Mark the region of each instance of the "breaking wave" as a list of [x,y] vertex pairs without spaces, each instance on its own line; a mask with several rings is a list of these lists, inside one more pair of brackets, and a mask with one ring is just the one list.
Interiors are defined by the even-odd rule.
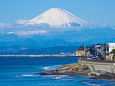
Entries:
[[40,76],[37,74],[38,75],[28,74],[23,74],[21,75],[16,75],[16,77],[29,77],[36,76]]
[[42,69],[46,71],[55,70],[62,68],[60,67],[54,66],[51,66],[47,67],[43,67]]

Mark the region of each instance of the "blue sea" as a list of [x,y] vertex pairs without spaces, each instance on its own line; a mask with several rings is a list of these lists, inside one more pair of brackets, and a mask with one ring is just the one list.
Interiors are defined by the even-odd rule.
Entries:
[[79,76],[75,76],[59,75],[34,75],[34,73],[46,71],[58,69],[61,69],[55,65],[60,65],[72,63],[77,63],[78,57],[0,57],[0,86],[115,86],[115,82],[102,80],[97,80],[93,79],[85,78]]

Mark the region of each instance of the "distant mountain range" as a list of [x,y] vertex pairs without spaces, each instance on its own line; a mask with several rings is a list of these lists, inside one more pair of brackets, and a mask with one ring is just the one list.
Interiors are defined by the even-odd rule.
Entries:
[[[104,43],[105,41],[110,42],[115,42],[115,28],[114,26],[102,25],[97,25],[86,21],[78,17],[67,11],[63,9],[57,8],[52,8],[30,20],[17,20],[17,24],[8,24],[0,23],[0,47],[4,47],[19,46],[14,48],[18,49],[39,49],[52,47],[61,46],[71,46],[69,45],[78,46],[83,45],[84,42],[87,45],[91,45],[97,43]],[[6,49],[7,51],[7,48]]]
[[45,48],[37,49],[37,45],[36,48],[32,48],[28,47],[30,48],[23,46],[25,47],[20,46],[22,47],[18,46],[7,46],[5,47],[0,47],[0,55],[41,55],[46,54],[44,55],[49,54],[53,54],[51,55],[56,54],[62,54],[60,53],[68,54],[72,54],[76,52],[76,49],[80,48],[78,47],[80,46],[66,46],[68,47],[64,46],[60,46]]

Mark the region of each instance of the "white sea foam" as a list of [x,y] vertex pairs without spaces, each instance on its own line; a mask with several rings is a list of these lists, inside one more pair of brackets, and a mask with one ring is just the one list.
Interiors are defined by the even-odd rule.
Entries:
[[69,75],[42,75],[42,77],[46,77],[57,78],[55,77],[59,78],[60,76],[60,78],[68,76]]
[[49,67],[44,67],[41,69],[46,70],[47,70],[47,71],[59,69],[59,67],[53,66],[47,66]]
[[29,77],[34,76],[38,76],[40,75],[35,75],[27,74],[23,74],[21,75],[16,75],[16,77]]
[[22,75],[20,76],[33,76],[35,75],[31,75],[24,74]]
[[44,70],[47,70],[51,67],[43,67]]
[[98,84],[94,82],[94,83],[87,82],[83,82],[91,86],[101,86],[103,84]]
[[60,79],[62,77],[55,77],[52,79]]

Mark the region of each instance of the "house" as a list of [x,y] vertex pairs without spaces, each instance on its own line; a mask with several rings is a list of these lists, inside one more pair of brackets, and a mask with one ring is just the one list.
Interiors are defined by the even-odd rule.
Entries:
[[109,54],[114,48],[115,50],[115,43],[108,43],[109,50]]
[[[106,53],[110,52],[109,51],[108,44],[102,43],[98,44],[96,44],[90,47],[87,47],[83,46],[76,50],[76,56],[90,56],[98,58],[106,58]],[[85,48],[85,49],[84,50],[84,48]]]
[[108,51],[108,45],[104,43],[105,44],[101,43],[100,44],[96,44],[91,47],[90,50],[91,55],[95,57],[101,57],[105,58],[107,56],[105,56]]

